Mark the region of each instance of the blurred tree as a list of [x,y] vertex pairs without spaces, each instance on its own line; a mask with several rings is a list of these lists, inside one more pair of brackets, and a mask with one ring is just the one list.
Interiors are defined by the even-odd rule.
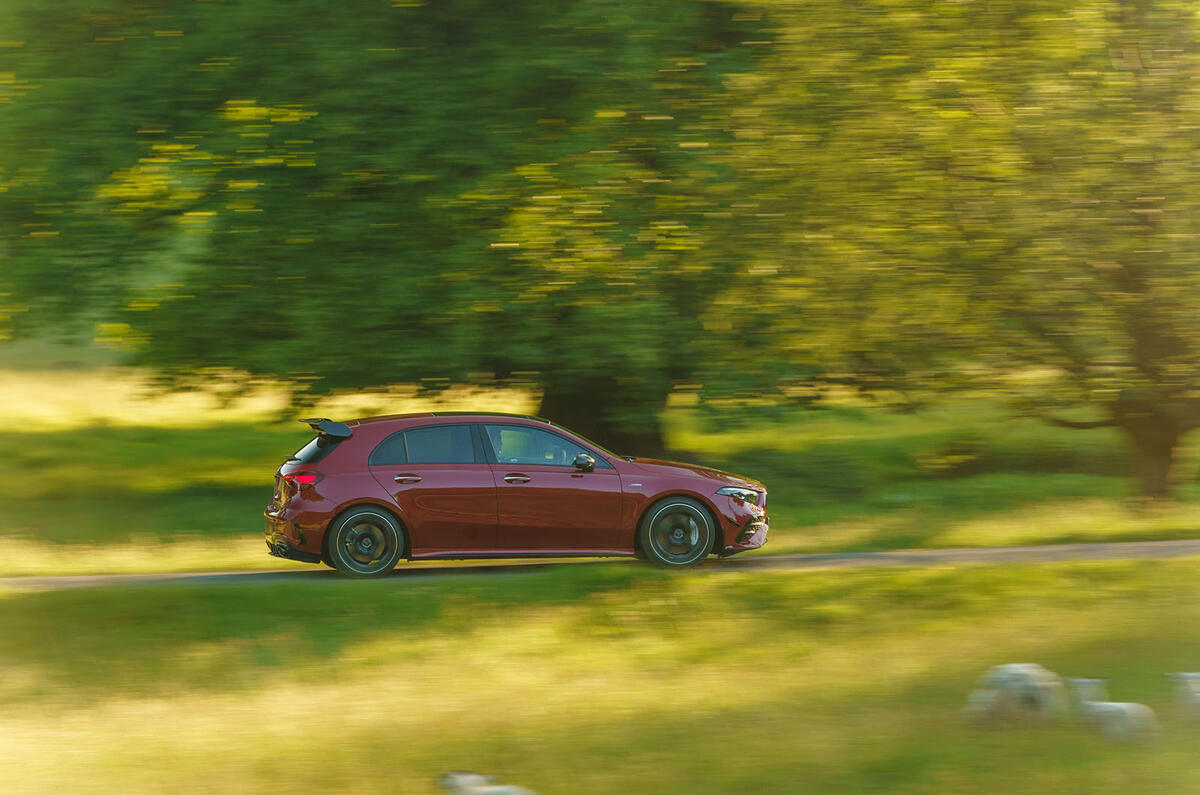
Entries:
[[[926,392],[1005,372],[1038,370],[1036,411],[1057,423],[1119,426],[1128,436],[1142,493],[1166,495],[1180,438],[1200,423],[1200,294],[1197,94],[1200,78],[1196,13],[1186,0],[1043,0],[756,3],[626,3],[604,0],[382,4],[344,13],[316,0],[287,4],[17,0],[1,6],[0,125],[0,333],[94,321],[107,305],[102,334],[178,382],[235,371],[299,384],[301,397],[391,383],[523,382],[544,390],[542,412],[620,449],[652,454],[663,447],[656,414],[674,384],[701,381],[708,398],[757,396],[773,384],[807,395],[813,382],[900,393],[911,406]],[[1084,422],[1054,412],[1088,404],[1100,413]]]
[[1161,498],[1169,494],[1179,442],[1184,433],[1200,426],[1200,251],[1200,125],[1200,29],[1193,4],[1171,0],[1127,0],[1081,7],[1073,14],[1044,23],[1047,67],[1009,109],[1025,161],[1018,186],[1025,198],[1015,218],[1024,232],[1017,267],[996,272],[989,287],[1003,303],[1017,360],[1053,365],[1061,376],[1049,398],[1058,405],[1093,404],[1101,410],[1101,420],[1076,423],[1048,415],[1052,421],[1082,427],[1110,425],[1121,429],[1129,439],[1142,495]]
[[[773,269],[802,310],[786,316],[775,350],[802,363],[821,362],[826,372],[858,387],[912,390],[976,377],[1039,367],[1036,411],[1050,421],[1078,427],[1115,426],[1127,434],[1141,494],[1166,496],[1181,435],[1200,424],[1200,179],[1200,115],[1200,36],[1194,5],[1182,0],[1079,0],[1073,3],[1037,2],[851,4],[819,0],[806,4],[763,3],[775,29],[773,54],[756,70],[736,77],[747,98],[738,111],[740,174],[756,174],[761,226],[775,229],[777,244],[758,248],[756,258]],[[1094,421],[1067,420],[1052,409],[1092,405],[1101,415]]]
[[728,141],[722,80],[750,63],[745,22],[724,2],[628,3],[611,0],[474,0],[346,6],[313,0],[239,3],[16,0],[1,9],[4,113],[0,113],[1,319],[14,334],[101,321],[101,335],[178,385],[235,372],[292,382],[300,400],[335,391],[413,381],[431,389],[467,382],[518,382],[544,390],[541,412],[622,451],[655,454],[663,448],[657,413],[674,383],[693,378],[704,360],[737,341],[703,331],[705,318],[738,267],[726,243],[732,187],[720,155]]

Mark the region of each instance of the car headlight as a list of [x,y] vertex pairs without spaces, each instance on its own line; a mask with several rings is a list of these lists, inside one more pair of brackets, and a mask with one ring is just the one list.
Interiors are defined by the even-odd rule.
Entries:
[[759,498],[759,493],[753,490],[739,487],[724,487],[715,492],[719,495],[729,496],[756,505]]

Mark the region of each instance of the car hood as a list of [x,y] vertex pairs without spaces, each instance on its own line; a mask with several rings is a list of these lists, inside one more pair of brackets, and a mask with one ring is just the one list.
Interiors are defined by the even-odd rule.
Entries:
[[750,488],[766,492],[765,486],[759,482],[742,476],[699,465],[655,459],[647,458],[635,458],[631,463],[648,474],[684,476],[692,476],[720,482],[727,485]]

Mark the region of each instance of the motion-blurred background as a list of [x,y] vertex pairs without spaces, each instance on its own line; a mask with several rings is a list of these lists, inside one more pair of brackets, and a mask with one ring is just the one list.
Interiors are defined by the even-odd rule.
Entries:
[[[532,411],[623,452],[698,460],[761,479],[771,490],[772,542],[762,554],[1192,537],[1198,530],[1195,429],[1200,423],[1200,19],[1187,0],[679,2],[444,0],[421,2],[1,0],[0,34],[0,570],[9,575],[299,567],[265,558],[259,529],[274,467],[308,438],[295,418],[313,412],[337,418],[432,408]],[[429,791],[441,770],[477,767],[546,792],[798,792],[804,784],[822,792],[1197,792],[1187,737],[1170,733],[1152,748],[1115,750],[1063,727],[1037,733],[963,734],[955,711],[973,678],[990,664],[1027,656],[1061,672],[1113,677],[1112,690],[1164,707],[1167,671],[1200,669],[1195,562],[986,567],[942,571],[664,575],[634,564],[574,565],[491,579],[442,575],[401,587],[340,583],[38,592],[1,586],[0,778],[23,790]]]

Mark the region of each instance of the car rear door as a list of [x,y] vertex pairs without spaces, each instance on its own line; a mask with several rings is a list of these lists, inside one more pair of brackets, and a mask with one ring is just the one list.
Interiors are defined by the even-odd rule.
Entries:
[[[602,456],[551,430],[524,424],[485,423],[481,425],[483,441],[495,476],[498,511],[497,543],[500,548],[513,551],[547,552],[562,551],[606,551],[618,548],[622,493],[620,476]],[[597,461],[593,472],[581,472],[572,464],[577,452],[585,452]]]
[[485,459],[481,441],[469,423],[440,423],[401,430],[384,439],[372,452],[368,462],[371,473],[401,509],[407,523],[413,556],[452,552],[481,552],[495,549],[497,541],[497,491],[491,469]]

